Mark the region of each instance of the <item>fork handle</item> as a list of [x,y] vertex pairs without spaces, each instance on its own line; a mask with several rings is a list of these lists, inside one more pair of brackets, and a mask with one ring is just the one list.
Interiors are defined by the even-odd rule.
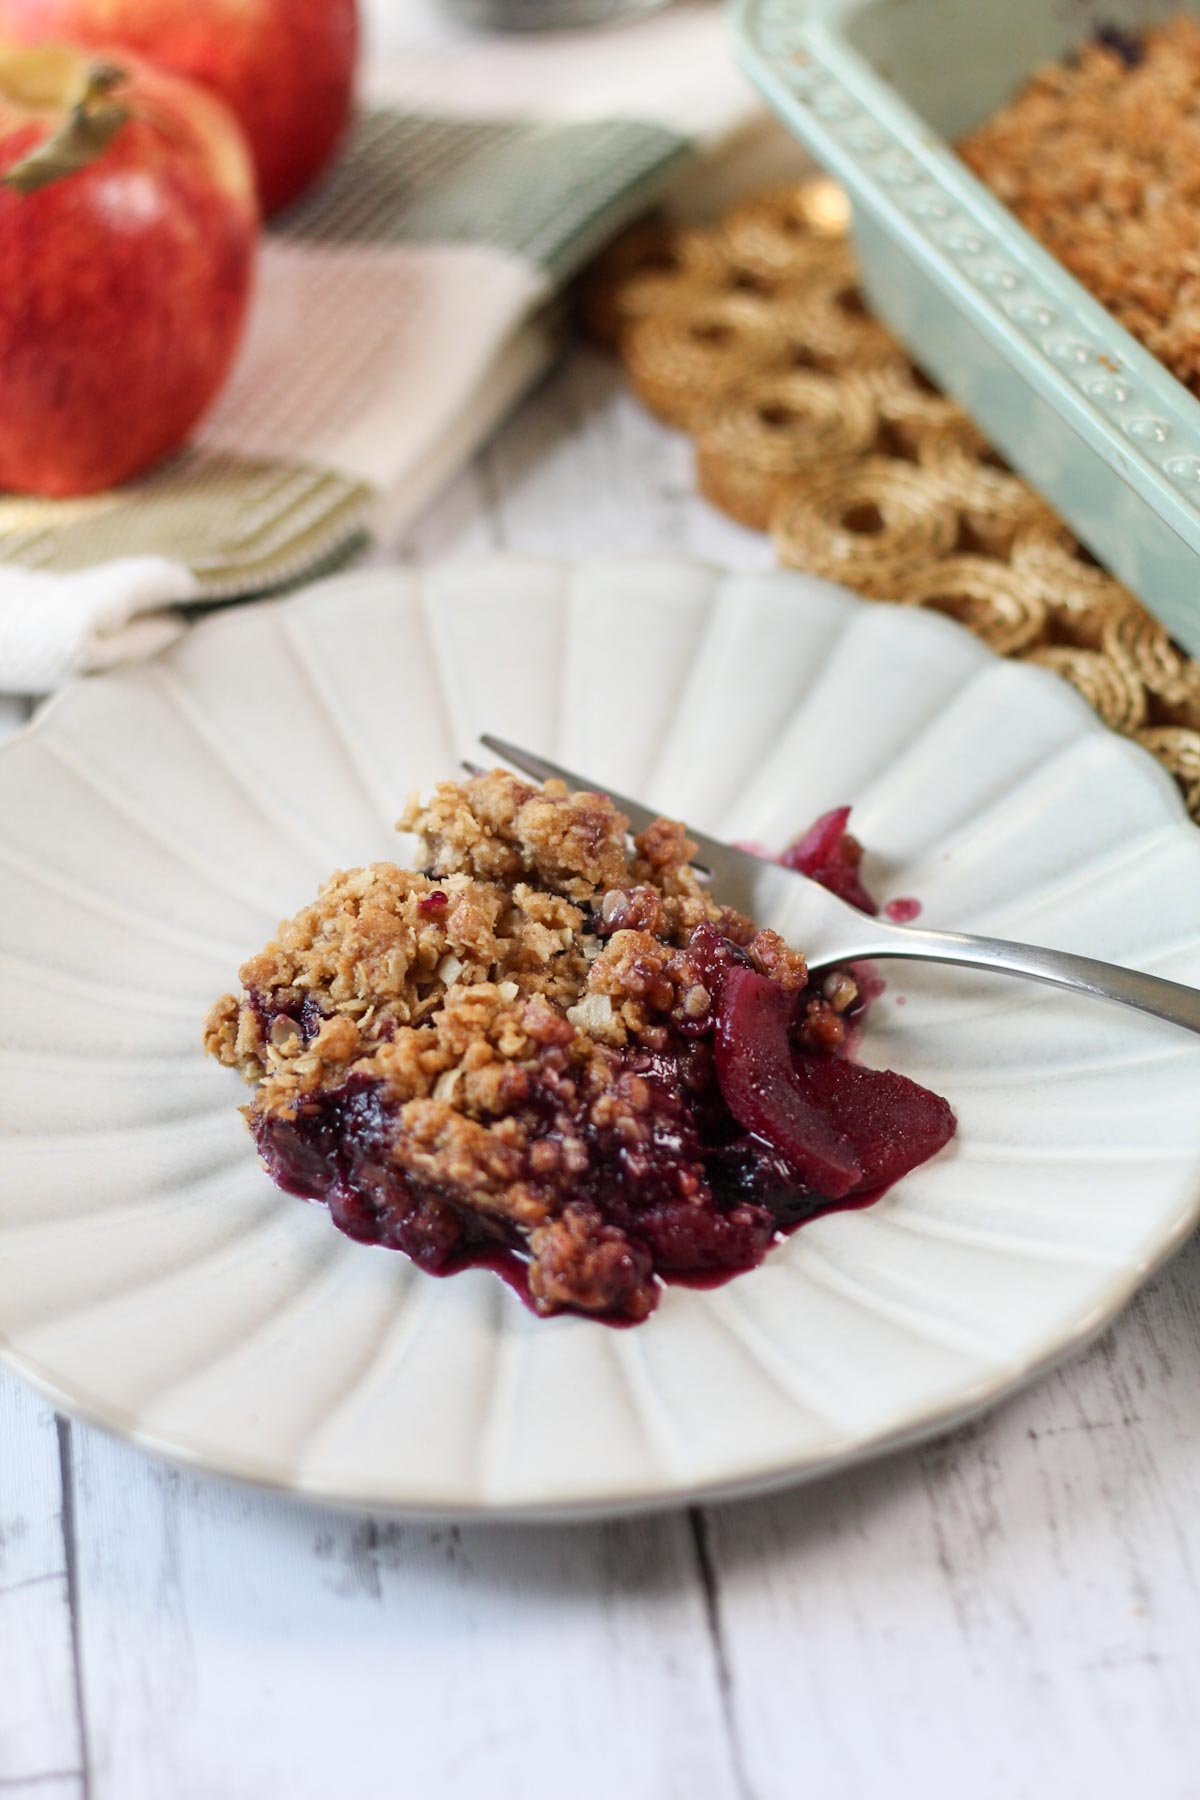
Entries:
[[905,926],[879,939],[860,955],[875,960],[902,958],[945,963],[1022,977],[1064,989],[1077,991],[1143,1011],[1200,1034],[1200,990],[1180,983],[1088,957],[991,938]]

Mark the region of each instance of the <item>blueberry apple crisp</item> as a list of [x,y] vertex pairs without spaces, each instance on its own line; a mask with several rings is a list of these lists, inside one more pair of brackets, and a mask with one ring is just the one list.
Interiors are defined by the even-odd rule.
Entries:
[[[778,1235],[831,1206],[862,1203],[943,1147],[956,1128],[948,1103],[897,1074],[870,1070],[844,1054],[863,1000],[850,970],[810,981],[802,952],[711,898],[689,865],[694,849],[681,825],[661,818],[629,844],[626,821],[606,796],[530,785],[500,771],[437,787],[429,804],[412,803],[400,824],[423,842],[419,871],[382,863],[340,873],[239,972],[244,991],[218,1000],[205,1023],[205,1047],[255,1088],[245,1113],[266,1168],[283,1189],[327,1204],[336,1225],[355,1238],[400,1249],[426,1270],[443,1274],[480,1261],[503,1270],[540,1314],[571,1310],[632,1323],[653,1311],[663,1279],[715,1279],[757,1265]],[[794,846],[791,863],[868,902],[858,878],[858,852],[839,809]]]

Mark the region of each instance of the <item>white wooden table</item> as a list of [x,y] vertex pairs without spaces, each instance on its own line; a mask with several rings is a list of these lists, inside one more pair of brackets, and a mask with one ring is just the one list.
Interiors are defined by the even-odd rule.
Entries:
[[[605,1800],[830,1800],[883,1794],[999,1800],[1200,1796],[1200,1245],[1193,1243],[1092,1350],[978,1424],[923,1449],[775,1499],[604,1527],[427,1529],[339,1515],[181,1474],[54,1413],[0,1373],[0,1800]],[[406,548],[418,561],[501,546],[573,556],[658,547],[752,568],[770,563],[765,542],[724,522],[693,497],[687,447],[640,412],[605,359],[581,349],[535,395],[443,499]]]

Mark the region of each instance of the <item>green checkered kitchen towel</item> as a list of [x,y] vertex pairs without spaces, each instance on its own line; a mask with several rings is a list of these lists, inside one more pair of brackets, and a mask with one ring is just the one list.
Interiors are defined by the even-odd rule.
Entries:
[[757,119],[755,101],[733,64],[718,7],[694,2],[609,31],[467,41],[406,54],[367,70],[357,128],[341,161],[319,189],[271,225],[246,345],[230,385],[185,452],[125,489],[72,503],[0,496],[0,691],[42,691],[75,670],[155,649],[175,627],[158,609],[173,601],[231,599],[276,588],[330,564],[366,532],[392,537],[407,524],[545,366],[554,349],[550,301],[566,279],[700,154],[720,149]]

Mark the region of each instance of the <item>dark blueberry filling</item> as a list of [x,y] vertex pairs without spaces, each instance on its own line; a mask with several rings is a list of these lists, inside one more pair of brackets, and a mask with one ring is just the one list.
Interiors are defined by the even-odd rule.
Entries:
[[423,1268],[439,1273],[472,1233],[482,1236],[475,1215],[460,1215],[432,1189],[423,1190],[390,1161],[395,1116],[380,1082],[352,1077],[342,1088],[321,1094],[302,1104],[294,1119],[253,1116],[252,1125],[259,1151],[273,1179],[282,1188],[301,1197],[326,1202],[337,1227],[355,1239],[401,1249]]
[[[744,1143],[744,1171],[735,1187],[722,1181],[724,1145],[707,1146],[699,1133],[703,1110],[689,1103],[686,1078],[677,1059],[635,1051],[624,1062],[630,1073],[643,1076],[652,1095],[641,1115],[644,1131],[630,1144],[620,1129],[594,1124],[587,1108],[569,1109],[554,1071],[534,1083],[520,1116],[529,1133],[529,1151],[516,1177],[538,1186],[532,1149],[568,1136],[582,1140],[588,1152],[588,1169],[570,1183],[570,1199],[593,1204],[605,1220],[648,1249],[657,1268],[746,1268],[759,1261],[777,1225],[773,1212],[761,1204],[750,1172],[757,1162],[770,1166],[770,1153]],[[379,1083],[353,1079],[342,1088],[313,1098],[293,1119],[254,1117],[257,1146],[273,1179],[290,1193],[327,1203],[336,1224],[354,1238],[401,1249],[431,1273],[447,1273],[476,1247],[521,1249],[520,1240],[499,1225],[489,1231],[475,1210],[456,1207],[453,1196],[398,1169],[388,1156],[396,1115]],[[705,1197],[710,1155],[716,1181]],[[712,1092],[705,1097],[714,1116],[719,1110]]]

